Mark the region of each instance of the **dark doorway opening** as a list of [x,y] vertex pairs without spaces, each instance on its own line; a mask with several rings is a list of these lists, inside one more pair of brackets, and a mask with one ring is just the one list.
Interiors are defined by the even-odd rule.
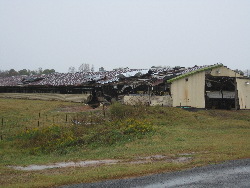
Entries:
[[238,95],[237,94],[235,78],[231,77],[225,77],[206,75],[205,86],[205,107],[209,109],[235,109],[237,106]]

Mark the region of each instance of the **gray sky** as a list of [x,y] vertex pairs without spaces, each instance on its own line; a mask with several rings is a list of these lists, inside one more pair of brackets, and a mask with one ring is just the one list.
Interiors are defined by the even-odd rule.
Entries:
[[7,70],[11,68],[19,70],[24,68],[34,70],[39,67],[53,69],[59,72],[67,72],[70,66],[78,67],[83,63],[93,64],[96,70],[102,66],[108,70],[119,67],[140,68],[148,68],[154,65],[171,66],[181,66],[208,65],[220,62],[232,69],[237,69],[245,70],[250,68],[250,0],[0,0],[0,70]]

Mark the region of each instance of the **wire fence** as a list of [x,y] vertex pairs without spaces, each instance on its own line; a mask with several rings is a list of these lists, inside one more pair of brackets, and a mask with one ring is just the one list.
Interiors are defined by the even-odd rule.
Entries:
[[56,115],[38,113],[36,117],[25,117],[21,118],[9,117],[0,117],[0,125],[1,129],[0,134],[0,140],[3,140],[8,139],[20,133],[29,129],[38,128],[42,128],[48,126],[54,125],[67,126],[79,125],[80,126],[92,126],[98,124],[102,124],[106,119],[106,114],[104,110],[102,112],[94,113],[93,112],[81,114],[54,114]]

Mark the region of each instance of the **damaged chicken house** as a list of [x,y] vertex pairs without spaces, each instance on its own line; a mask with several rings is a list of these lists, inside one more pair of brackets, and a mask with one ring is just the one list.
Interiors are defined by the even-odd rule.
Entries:
[[187,108],[227,109],[250,109],[250,79],[228,68],[222,64],[214,64],[216,65],[196,66],[189,68],[182,67],[166,68],[136,69],[131,69],[127,68],[110,71],[90,72],[64,73],[53,73],[48,75],[32,76],[17,76],[0,78],[0,97],[8,93],[33,94],[45,94],[66,96],[77,96],[80,101],[97,107],[100,103],[111,103],[117,101],[130,105],[137,105],[137,104],[154,106],[158,105],[163,106]]

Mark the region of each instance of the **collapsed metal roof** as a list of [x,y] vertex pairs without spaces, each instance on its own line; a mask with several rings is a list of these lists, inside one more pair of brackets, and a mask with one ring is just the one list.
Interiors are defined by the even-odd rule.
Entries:
[[164,68],[138,69],[129,69],[129,68],[110,71],[98,72],[87,72],[65,73],[54,73],[46,75],[32,76],[15,76],[3,78],[0,78],[0,86],[73,86],[90,85],[88,84],[96,85],[100,85],[111,84],[115,85],[119,83],[143,83],[147,83],[153,86],[166,82],[171,83],[176,80],[180,79],[184,77],[189,76],[198,72],[205,71],[210,69],[219,67],[224,66],[221,64],[217,64],[213,65],[196,66],[189,68],[182,67]]

